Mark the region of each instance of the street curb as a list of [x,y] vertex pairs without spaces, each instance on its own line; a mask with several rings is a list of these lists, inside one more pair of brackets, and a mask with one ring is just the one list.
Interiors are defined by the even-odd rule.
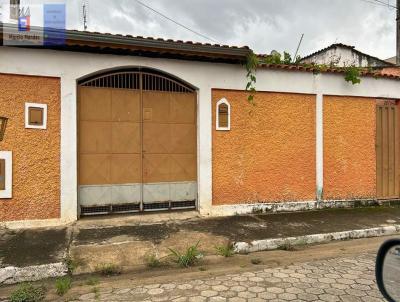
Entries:
[[277,238],[272,239],[256,240],[249,243],[245,242],[238,242],[234,243],[234,249],[236,253],[243,254],[254,252],[271,250],[282,249],[289,246],[295,246],[319,243],[327,243],[333,241],[366,238],[377,237],[398,234],[400,233],[400,225],[391,225],[393,226],[388,226],[365,229],[326,233],[300,236],[295,237]]
[[61,262],[57,262],[59,263],[54,263],[34,266],[22,267],[16,267],[12,266],[0,268],[0,284],[12,284],[31,281],[36,281],[48,278],[60,277],[66,275],[68,271],[66,264]]

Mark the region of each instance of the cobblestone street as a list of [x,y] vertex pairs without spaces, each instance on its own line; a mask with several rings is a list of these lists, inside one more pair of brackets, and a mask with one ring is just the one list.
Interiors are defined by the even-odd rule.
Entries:
[[153,284],[137,287],[101,290],[82,295],[75,301],[174,301],[178,302],[189,301],[226,301],[239,302],[250,301],[254,302],[261,301],[362,301],[367,302],[384,301],[375,284],[374,269],[375,253],[364,253],[351,257],[330,259],[270,269],[270,268],[257,271],[241,273],[189,281],[159,284]]

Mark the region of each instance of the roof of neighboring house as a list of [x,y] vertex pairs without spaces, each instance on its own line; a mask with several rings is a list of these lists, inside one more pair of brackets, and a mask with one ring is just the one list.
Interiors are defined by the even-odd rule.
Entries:
[[[297,71],[317,73],[326,73],[343,74],[346,72],[346,68],[342,67],[330,67],[322,70],[317,66],[308,66],[292,64],[289,65],[285,64],[260,64],[259,68],[263,68],[276,70],[293,71]],[[366,76],[378,78],[384,78],[395,79],[400,80],[400,73],[399,75],[392,73],[384,72],[379,68],[372,71],[366,69],[360,72],[360,76]]]
[[327,51],[334,48],[345,48],[350,50],[360,55],[369,57],[369,58],[382,62],[382,65],[385,66],[390,65],[394,65],[394,63],[389,62],[385,60],[380,59],[376,57],[362,52],[356,49],[355,50],[355,46],[351,46],[341,43],[335,43],[325,48],[321,49],[302,58],[301,61],[308,59],[319,54]]
[[389,63],[396,65],[394,64],[398,63],[396,61],[397,57],[395,56],[393,57],[391,57],[384,60]]
[[[119,54],[126,55],[133,55],[151,57],[157,57],[205,61],[211,61],[231,63],[245,62],[247,55],[251,52],[250,48],[246,46],[240,47],[216,44],[204,43],[200,43],[189,41],[185,41],[137,36],[116,34],[95,32],[72,30],[65,30],[65,44],[61,46],[53,46],[53,47],[37,45],[28,47],[38,47],[72,51]],[[16,25],[12,24],[0,24],[1,42],[7,39],[7,34],[11,33],[16,29]],[[43,28],[37,27],[31,27],[30,33],[39,33],[43,32]]]

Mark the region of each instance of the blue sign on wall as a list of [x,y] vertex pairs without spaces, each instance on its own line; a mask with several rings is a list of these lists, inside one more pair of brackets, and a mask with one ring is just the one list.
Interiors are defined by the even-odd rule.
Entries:
[[43,7],[44,30],[43,35],[43,44],[47,46],[60,46],[65,44],[66,34],[65,30],[66,28],[66,8],[65,4],[44,4]]

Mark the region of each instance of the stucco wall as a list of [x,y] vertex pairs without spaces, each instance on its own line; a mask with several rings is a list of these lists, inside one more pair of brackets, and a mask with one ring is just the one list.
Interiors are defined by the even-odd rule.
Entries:
[[376,196],[376,164],[375,145],[376,123],[376,100],[371,98],[328,96],[324,96],[324,199],[343,199],[368,198]]
[[[260,92],[255,97],[256,106],[250,105],[247,101],[247,93],[242,91],[218,90],[212,90],[213,108],[212,162],[213,182],[213,205],[259,202],[269,202],[311,200],[315,198],[315,96],[311,95]],[[231,131],[215,131],[215,110],[216,102],[222,98],[226,98],[231,106]]]
[[[60,82],[59,78],[40,77],[0,74],[0,116],[4,116],[9,118],[4,139],[0,144],[0,150],[13,151],[13,199],[0,199],[0,221],[5,221],[31,219],[47,219],[60,217]],[[24,118],[25,102],[48,104],[47,130],[25,129]]]

